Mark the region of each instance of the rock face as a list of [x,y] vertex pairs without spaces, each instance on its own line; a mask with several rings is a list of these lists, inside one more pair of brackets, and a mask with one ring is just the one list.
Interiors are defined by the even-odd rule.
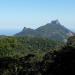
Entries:
[[55,21],[51,21],[51,23],[47,23],[47,24],[38,28],[34,30],[29,28],[25,28],[24,26],[24,29],[20,32],[15,35],[16,36],[27,36],[38,37],[49,38],[55,40],[63,40],[63,41],[69,37],[73,35],[73,31],[72,33],[69,29],[66,28],[61,24],[60,23],[58,20],[53,20]]

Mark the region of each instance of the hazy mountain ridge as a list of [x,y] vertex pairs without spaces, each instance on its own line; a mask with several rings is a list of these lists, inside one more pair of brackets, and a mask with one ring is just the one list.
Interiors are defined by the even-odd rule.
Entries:
[[38,37],[49,38],[55,40],[64,40],[73,35],[73,32],[66,28],[61,24],[60,23],[58,20],[53,20],[55,21],[51,21],[51,23],[47,23],[47,24],[38,28],[34,30],[29,28],[24,27],[24,29],[20,32],[15,35],[17,36],[27,36]]

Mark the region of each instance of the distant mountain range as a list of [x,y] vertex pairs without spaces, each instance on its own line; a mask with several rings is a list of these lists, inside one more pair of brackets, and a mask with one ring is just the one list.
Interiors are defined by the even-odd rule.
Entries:
[[66,39],[74,34],[73,32],[66,28],[61,24],[60,23],[58,20],[53,20],[55,21],[51,21],[51,23],[47,23],[47,24],[38,28],[34,30],[29,28],[24,27],[22,31],[14,35],[17,36],[24,36],[37,37],[48,38],[54,40],[58,40],[62,41],[60,40],[66,41]]

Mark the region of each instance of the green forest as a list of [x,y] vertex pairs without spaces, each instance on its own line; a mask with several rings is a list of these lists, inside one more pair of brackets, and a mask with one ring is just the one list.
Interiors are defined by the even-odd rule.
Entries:
[[75,75],[74,68],[75,70],[75,36],[69,38],[67,42],[68,43],[66,43],[59,41],[55,40],[51,40],[47,38],[43,38],[31,37],[18,37],[14,36],[14,37],[9,36],[11,37],[5,36],[7,37],[0,37],[0,75],[61,75],[68,74],[68,73],[72,75]]
[[62,46],[63,42],[51,40],[46,38],[39,38],[33,37],[35,38],[31,37],[1,37],[0,40],[0,57],[13,57],[17,58],[25,56],[29,54],[35,54],[37,57],[40,56],[39,58],[43,56],[46,52],[51,51],[57,50],[60,49],[61,45],[62,47],[63,45]]

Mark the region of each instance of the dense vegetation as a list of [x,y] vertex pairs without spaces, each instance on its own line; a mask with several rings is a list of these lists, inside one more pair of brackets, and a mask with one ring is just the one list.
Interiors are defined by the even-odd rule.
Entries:
[[[0,38],[0,75],[62,75],[66,74],[67,75],[68,73],[72,75],[75,75],[75,40],[74,42],[75,38],[75,37],[73,37],[69,38],[67,43],[64,47],[61,42],[49,40],[49,39],[40,38],[36,38],[22,37],[6,37],[2,38],[4,37]],[[63,46],[62,47],[62,48],[59,47]]]
[[39,38],[25,37],[1,37],[0,40],[0,57],[7,57],[5,56],[10,57],[21,57],[26,55],[29,54],[33,53],[34,54],[38,56],[36,57],[40,57],[44,54],[46,53],[44,52],[52,51],[56,49],[58,50],[60,47],[61,45],[62,47],[62,43],[58,41],[55,41],[43,38]]

